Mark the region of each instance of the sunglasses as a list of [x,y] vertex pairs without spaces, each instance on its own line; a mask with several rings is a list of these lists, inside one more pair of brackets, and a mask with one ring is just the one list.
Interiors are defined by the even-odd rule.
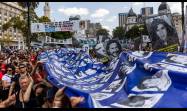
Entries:
[[13,71],[11,70],[6,70],[9,71]]

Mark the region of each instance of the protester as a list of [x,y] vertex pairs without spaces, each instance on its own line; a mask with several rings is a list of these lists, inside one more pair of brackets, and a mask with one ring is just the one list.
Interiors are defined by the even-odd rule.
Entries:
[[[53,104],[57,102],[56,100],[61,99],[60,104],[62,105],[58,107],[65,108],[69,108],[76,107],[79,103],[83,101],[85,99],[82,97],[70,97],[70,98],[63,93],[58,93],[58,88],[52,85],[47,79],[47,75],[44,69],[43,64],[42,62],[37,60],[37,57],[41,52],[46,51],[42,49],[38,51],[32,51],[20,50],[0,52],[0,104],[0,108],[48,108],[57,107]],[[63,98],[59,98],[59,94],[63,94]]]

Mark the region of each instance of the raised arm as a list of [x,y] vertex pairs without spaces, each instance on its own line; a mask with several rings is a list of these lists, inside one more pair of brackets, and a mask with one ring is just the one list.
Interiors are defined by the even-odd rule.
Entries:
[[15,88],[16,83],[17,82],[13,81],[10,87],[9,94],[10,97],[12,93],[14,88]]
[[31,76],[29,75],[28,74],[30,81],[30,83],[25,93],[24,94],[23,98],[24,102],[28,102],[30,99],[31,92],[34,82]]
[[64,87],[60,89],[56,92],[53,103],[53,108],[61,108],[62,104],[62,102],[61,102],[64,96],[64,91],[65,87]]
[[33,75],[35,73],[38,66],[38,65],[42,63],[43,62],[37,61],[37,63],[34,67],[30,75]]
[[16,95],[14,94],[10,96],[7,98],[7,99],[0,103],[0,108],[6,108],[14,104],[15,104],[16,100]]

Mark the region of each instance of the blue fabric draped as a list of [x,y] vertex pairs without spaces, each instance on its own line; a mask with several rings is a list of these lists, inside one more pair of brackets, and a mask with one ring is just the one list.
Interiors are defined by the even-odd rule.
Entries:
[[84,101],[78,105],[78,107],[91,108],[157,108],[182,108],[187,107],[187,55],[180,53],[151,52],[136,51],[132,52],[122,52],[119,57],[113,60],[108,64],[103,64],[99,62],[83,51],[79,49],[67,49],[63,49],[53,50],[49,50],[40,54],[38,58],[39,60],[44,62],[44,66],[47,73],[48,74],[47,79],[54,85],[59,88],[66,86],[65,94],[69,97],[76,96],[81,96],[86,97]]

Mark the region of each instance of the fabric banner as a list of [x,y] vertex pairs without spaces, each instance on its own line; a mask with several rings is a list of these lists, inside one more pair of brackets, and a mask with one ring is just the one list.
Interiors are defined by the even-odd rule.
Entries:
[[48,80],[52,83],[59,88],[66,86],[67,88],[65,91],[68,97],[75,96],[84,96],[85,100],[78,107],[93,108],[182,108],[187,107],[187,80],[187,56],[183,54],[179,53],[153,52],[145,52],[141,51],[129,52],[122,52],[117,58],[113,60],[108,64],[104,64],[94,59],[82,50],[74,49],[57,49],[55,50],[49,50],[45,52],[41,53],[38,59],[44,62],[45,69],[48,74]]
[[61,22],[54,22],[38,23],[31,23],[31,33],[46,32],[52,32],[67,31],[73,31],[78,30],[79,24],[79,22],[77,21],[72,21],[74,22],[70,21],[65,21]]
[[[166,14],[168,15],[163,15],[151,17],[146,19],[146,24],[150,37],[152,45],[152,49],[155,50],[163,51],[168,52],[174,52],[178,50],[179,41],[177,32],[172,19],[172,15],[170,14]],[[174,45],[174,48],[173,46],[171,45]],[[171,47],[172,46],[172,49]]]

